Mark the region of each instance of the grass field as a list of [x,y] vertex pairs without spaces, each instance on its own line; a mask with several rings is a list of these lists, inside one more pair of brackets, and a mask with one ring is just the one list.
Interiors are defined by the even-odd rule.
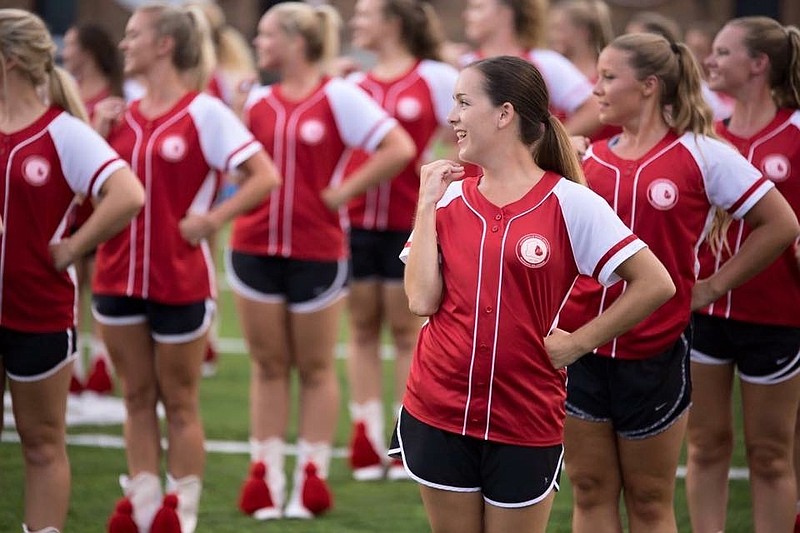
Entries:
[[[427,524],[415,483],[407,482],[355,482],[351,478],[344,458],[333,459],[329,481],[334,492],[335,509],[314,521],[287,521],[259,523],[241,514],[235,506],[239,487],[246,474],[249,458],[246,453],[210,452],[208,458],[198,533],[266,531],[293,532],[394,532],[398,533],[428,531]],[[120,494],[117,478],[126,468],[122,449],[72,444],[69,449],[73,475],[73,488],[66,532],[103,532],[106,520]],[[202,409],[208,441],[234,441],[243,450],[248,437],[248,358],[243,354],[223,353],[217,376],[204,380],[202,387]],[[14,437],[13,429],[6,428],[0,448],[0,532],[21,532],[23,475],[19,444],[8,441]],[[752,531],[747,480],[732,479],[730,483],[730,499],[727,532]],[[571,501],[569,484],[564,474],[560,492],[556,498],[548,532],[570,532]],[[239,337],[239,332],[229,294],[222,292],[220,337],[228,339]],[[342,388],[342,406],[335,445],[340,447],[346,446],[349,430],[346,406],[347,399],[343,361],[338,361]],[[683,479],[678,478],[676,494],[676,510],[680,531],[690,531]],[[122,435],[120,426],[70,428],[70,435]],[[734,466],[745,466],[740,436],[734,459]],[[391,383],[391,361],[385,361],[384,383]],[[289,440],[295,438],[293,428]],[[290,460],[287,468],[294,466]]]

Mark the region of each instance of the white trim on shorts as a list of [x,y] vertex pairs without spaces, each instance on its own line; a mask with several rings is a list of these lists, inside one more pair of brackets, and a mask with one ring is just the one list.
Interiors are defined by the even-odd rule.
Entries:
[[205,335],[211,325],[216,308],[216,305],[213,299],[207,298],[204,303],[205,305],[205,312],[203,321],[197,329],[189,332],[171,335],[163,335],[155,333],[151,329],[151,337],[157,342],[164,344],[179,344],[191,342]]
[[348,291],[346,286],[348,279],[348,259],[339,259],[337,262],[337,274],[330,286],[316,298],[304,302],[287,305],[289,310],[296,313],[310,313],[318,311],[332,305],[347,295]]
[[[397,436],[400,447],[399,449],[405,470],[412,479],[420,484],[428,487],[452,492],[469,493],[479,492],[483,489],[480,487],[456,487],[434,483],[426,480],[418,476],[411,471],[406,461],[405,454],[403,450],[403,439],[400,425],[403,408],[401,407],[398,415],[397,428]],[[390,449],[390,453],[396,453],[398,452]]]
[[770,375],[754,377],[744,374],[737,369],[740,379],[745,382],[758,385],[775,385],[791,379],[800,373],[800,365],[792,372],[786,375],[782,374],[785,368],[795,366],[800,358],[800,352],[799,350],[794,359],[782,369]]
[[68,340],[67,349],[71,347],[75,348],[71,354],[68,353],[65,359],[60,362],[59,364],[45,372],[34,376],[18,376],[10,372],[6,368],[6,374],[9,378],[17,382],[34,382],[46,379],[56,374],[57,373],[68,364],[76,360],[79,354],[71,328],[66,331]]
[[147,322],[147,314],[140,314],[118,317],[107,316],[100,313],[97,309],[94,303],[91,306],[92,317],[101,324],[111,326],[122,326],[142,324]]
[[226,278],[230,287],[237,295],[260,303],[275,304],[285,303],[286,299],[284,295],[267,294],[257,291],[248,285],[236,275],[232,262],[232,248],[226,247],[224,255],[224,261]]
[[544,499],[554,490],[560,490],[560,487],[557,481],[560,472],[563,467],[565,448],[562,444],[562,452],[557,464],[556,469],[552,476],[552,481],[549,487],[539,496],[533,499],[523,502],[515,503],[511,504],[494,501],[484,496],[484,501],[496,507],[505,508],[520,508],[535,505]]
[[712,357],[707,354],[696,349],[692,348],[690,351],[690,361],[693,363],[715,366],[731,365],[734,364],[733,359],[723,359]]

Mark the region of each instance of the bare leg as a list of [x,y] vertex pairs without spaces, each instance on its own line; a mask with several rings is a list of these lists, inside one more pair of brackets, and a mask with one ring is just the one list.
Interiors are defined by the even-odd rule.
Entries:
[[430,525],[433,533],[479,533],[483,532],[484,510],[483,495],[479,492],[454,492],[435,489],[420,484],[420,492]]
[[534,533],[539,532],[544,533],[547,528],[549,518],[555,496],[555,491],[551,491],[549,495],[537,504],[521,508],[500,508],[486,503],[484,510],[484,532],[489,533],[501,533],[513,531]]

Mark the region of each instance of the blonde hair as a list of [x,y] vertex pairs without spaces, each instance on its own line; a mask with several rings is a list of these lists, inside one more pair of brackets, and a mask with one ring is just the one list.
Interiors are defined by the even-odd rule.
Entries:
[[772,18],[761,16],[735,18],[726,25],[743,28],[746,32],[743,41],[750,56],[754,57],[760,54],[766,55],[770,61],[769,85],[773,92],[773,98],[778,106],[796,109],[800,108],[800,30],[794,26],[783,26]]
[[208,23],[205,14],[196,6],[188,6],[184,8],[177,8],[164,4],[154,3],[138,8],[137,12],[146,13],[155,17],[152,24],[157,36],[173,38],[174,44],[172,58],[172,63],[177,70],[188,74],[191,88],[198,91],[205,90],[216,64],[215,56]]
[[[15,59],[16,67],[30,82],[37,89],[44,88],[47,96],[46,104],[59,106],[69,113],[85,121],[87,120],[87,114],[74,81],[67,72],[56,66],[54,62],[56,47],[43,21],[37,16],[27,11],[18,9],[0,9],[0,66],[4,71],[8,59]],[[4,78],[3,93],[7,94],[7,83]],[[5,105],[9,105],[7,98]]]
[[513,13],[515,35],[519,40],[523,47],[527,49],[544,47],[546,34],[545,30],[548,5],[548,0],[500,0],[500,3],[509,7]]
[[585,28],[588,33],[590,43],[597,54],[613,40],[614,36],[609,6],[602,0],[565,0],[556,4],[553,8],[564,12],[573,25]]
[[338,56],[340,48],[340,30],[342,22],[338,11],[332,6],[325,4],[315,7],[302,2],[283,2],[274,6],[266,12],[276,14],[282,31],[290,35],[300,35],[305,43],[305,55],[308,62],[320,64],[324,71],[332,67],[331,62]]
[[688,47],[682,43],[670,43],[663,36],[650,33],[636,33],[619,36],[608,47],[628,53],[629,63],[636,73],[637,79],[641,80],[654,75],[660,82],[660,103],[664,113],[665,120],[678,135],[691,132],[712,137],[716,137],[713,125],[713,114],[702,94],[702,78],[699,65]]
[[252,73],[256,72],[255,62],[249,44],[239,31],[226,23],[225,14],[219,5],[214,0],[190,0],[184,5],[198,7],[204,14],[209,26],[211,40],[214,46],[218,67],[231,72]]

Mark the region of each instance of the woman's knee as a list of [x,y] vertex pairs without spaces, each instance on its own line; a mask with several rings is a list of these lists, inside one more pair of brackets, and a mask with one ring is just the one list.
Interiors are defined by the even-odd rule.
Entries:
[[687,451],[690,462],[700,465],[708,464],[709,465],[714,464],[720,461],[729,461],[733,451],[734,441],[732,430],[726,428],[725,430],[700,432],[694,431],[690,431],[687,441]]
[[66,450],[65,437],[63,428],[49,427],[44,427],[31,430],[28,434],[21,435],[22,449],[24,460],[28,466],[44,467],[61,461],[66,459]]
[[791,462],[791,439],[788,443],[783,445],[776,442],[768,442],[764,441],[757,443],[747,445],[747,453],[748,465],[751,476],[757,477],[763,479],[775,479],[792,473]]

